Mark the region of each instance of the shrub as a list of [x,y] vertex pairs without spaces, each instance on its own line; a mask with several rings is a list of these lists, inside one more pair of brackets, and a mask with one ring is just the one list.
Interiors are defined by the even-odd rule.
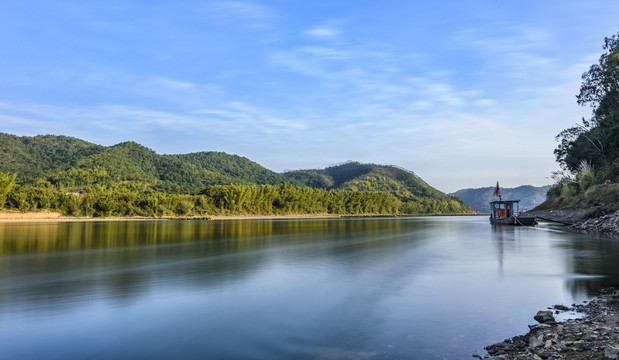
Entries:
[[597,178],[592,165],[588,161],[583,160],[579,166],[579,170],[576,176],[577,181],[579,186],[579,190],[584,192],[589,188],[599,183],[599,179]]

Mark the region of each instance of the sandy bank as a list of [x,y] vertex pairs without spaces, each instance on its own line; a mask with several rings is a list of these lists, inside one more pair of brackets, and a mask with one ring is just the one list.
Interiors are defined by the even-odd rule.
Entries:
[[[168,221],[189,220],[266,220],[289,219],[338,218],[355,216],[353,215],[311,214],[291,215],[216,215],[202,216],[180,217],[171,217],[169,216],[159,217],[71,217],[65,216],[60,213],[47,211],[22,213],[17,211],[6,211],[0,211],[0,222],[55,222],[100,221],[145,221],[164,220]],[[367,215],[368,217],[373,215]]]
[[22,213],[17,211],[8,210],[0,211],[0,222],[56,222],[89,221],[152,221],[157,220],[173,221],[184,220],[270,220],[293,219],[351,218],[379,218],[402,217],[439,216],[480,216],[476,214],[448,214],[426,215],[396,214],[368,214],[356,215],[352,214],[348,215],[342,214],[303,214],[281,215],[214,215],[179,217],[172,216],[154,217],[75,217],[65,216],[60,213],[47,211]]

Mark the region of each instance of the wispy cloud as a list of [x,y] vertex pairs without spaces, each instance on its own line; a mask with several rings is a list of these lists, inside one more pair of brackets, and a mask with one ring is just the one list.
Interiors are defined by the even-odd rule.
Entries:
[[182,81],[174,79],[162,77],[152,77],[149,82],[150,85],[159,86],[173,90],[184,90],[196,88],[197,84],[185,81]]
[[267,111],[241,102],[231,102],[224,104],[219,108],[193,110],[186,112],[171,112],[133,106],[113,104],[88,107],[69,107],[34,104],[9,104],[5,102],[0,109],[0,116],[6,129],[16,133],[23,133],[37,127],[39,133],[57,133],[60,128],[68,134],[82,134],[86,131],[92,135],[101,132],[120,138],[125,138],[127,134],[135,135],[145,131],[173,131],[177,133],[200,134],[215,138],[230,139],[236,136],[241,142],[245,137],[252,138],[263,136],[281,136],[287,134],[303,132],[307,126],[301,121],[282,118]]
[[320,25],[308,29],[303,32],[310,37],[322,39],[327,38],[331,38],[340,35],[340,30],[336,27],[332,25]]
[[500,23],[489,23],[482,27],[469,27],[460,29],[454,32],[453,37],[456,44],[469,46],[473,46],[487,54],[518,52],[528,51],[545,47],[552,38],[547,30],[520,24]]
[[270,21],[273,16],[273,11],[269,8],[256,2],[242,1],[215,1],[217,2],[206,3],[203,7],[207,16],[222,23],[232,24],[236,26],[248,26],[254,28],[265,28],[270,26]]

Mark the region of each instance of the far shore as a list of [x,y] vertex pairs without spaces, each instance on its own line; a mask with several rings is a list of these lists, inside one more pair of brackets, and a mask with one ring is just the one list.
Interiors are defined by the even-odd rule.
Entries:
[[[57,212],[51,212],[47,211],[22,213],[18,211],[5,210],[0,212],[0,223],[13,222],[75,222],[86,221],[90,222],[95,221],[155,221],[202,220],[267,220],[290,219],[302,219],[355,218],[405,217],[422,216],[453,216],[445,214],[425,215],[397,214],[369,214],[355,215],[325,214],[303,214],[281,215],[214,215],[179,217],[172,216],[154,217],[72,217],[63,215]],[[477,216],[474,214],[459,214],[454,216]]]

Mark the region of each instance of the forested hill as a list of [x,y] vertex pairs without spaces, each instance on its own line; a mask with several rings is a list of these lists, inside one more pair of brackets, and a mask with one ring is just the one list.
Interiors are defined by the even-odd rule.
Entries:
[[22,137],[0,133],[0,208],[17,209],[21,211],[40,210],[59,211],[70,216],[141,216],[225,214],[451,214],[473,213],[472,209],[455,198],[447,196],[429,185],[413,173],[396,167],[351,162],[321,170],[299,170],[282,174],[271,171],[246,158],[219,152],[204,152],[176,155],[161,155],[135,142],[125,142],[110,146],[103,146],[67,136],[44,135],[32,137]]
[[424,198],[446,200],[446,195],[432,187],[412,172],[393,166],[389,166],[351,162],[322,169],[290,171],[282,174],[271,171],[246,158],[219,152],[204,152],[176,155],[160,155],[150,149],[132,141],[120,143],[112,146],[103,146],[67,136],[43,135],[31,137],[0,133],[0,173],[17,173],[17,184],[30,184],[43,181],[60,188],[72,189],[116,182],[136,183],[156,190],[195,193],[210,185],[239,184],[243,185],[262,184],[274,185],[285,184],[328,190],[383,192],[391,194],[404,201]]
[[322,170],[315,169],[284,172],[285,176],[301,182],[305,186],[316,188],[361,191],[378,191],[390,193],[404,201],[421,197],[446,199],[445,194],[432,187],[412,172],[398,167],[372,164],[363,164],[356,162],[349,162],[343,164],[332,166]]
[[90,185],[122,181],[135,182],[161,190],[195,192],[209,185],[240,184],[287,184],[300,185],[295,180],[285,177],[243,157],[219,152],[203,152],[179,155],[159,155],[152,150],[134,142],[125,142],[109,147],[94,144],[75,138],[64,136],[44,135],[32,137],[20,137],[8,134],[0,133],[0,173],[18,173],[17,183],[26,184],[38,181],[47,181],[56,186],[67,188],[86,187]]
[[[514,188],[501,188],[500,190],[503,200],[520,200],[520,209],[532,209],[546,200],[546,194],[550,186],[535,187],[530,185],[525,185]],[[481,213],[489,213],[489,202],[499,199],[493,196],[495,187],[485,187],[474,189],[462,189],[448,195],[457,197],[465,203]]]

